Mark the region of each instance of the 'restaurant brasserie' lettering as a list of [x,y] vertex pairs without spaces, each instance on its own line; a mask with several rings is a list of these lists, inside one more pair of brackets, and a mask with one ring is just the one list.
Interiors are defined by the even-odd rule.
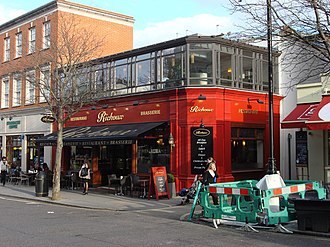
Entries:
[[124,115],[113,115],[113,113],[112,111],[110,115],[108,114],[104,111],[100,112],[99,111],[97,118],[97,123],[101,123],[102,121],[102,123],[110,121],[119,121],[124,119]]
[[201,107],[201,108],[197,106],[193,106],[190,108],[190,112],[195,112],[193,113],[202,112],[213,112],[214,109]]

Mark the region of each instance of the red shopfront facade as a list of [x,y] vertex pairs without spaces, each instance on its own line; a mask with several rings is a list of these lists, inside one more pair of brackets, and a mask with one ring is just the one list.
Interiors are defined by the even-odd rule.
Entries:
[[[97,107],[86,108],[78,113],[67,122],[65,130],[76,128],[80,131],[80,135],[72,136],[74,143],[64,136],[64,157],[63,170],[69,169],[73,159],[78,159],[77,154],[72,158],[72,146],[76,145],[89,150],[90,159],[93,171],[93,185],[100,185],[105,183],[105,178],[109,173],[118,172],[122,175],[133,173],[147,175],[152,166],[165,165],[169,173],[174,173],[177,184],[177,190],[190,186],[195,174],[201,174],[205,168],[205,162],[208,156],[213,156],[217,162],[217,166],[220,182],[248,179],[258,179],[264,176],[267,169],[266,165],[268,157],[268,98],[267,94],[223,88],[182,88],[155,93],[149,93],[137,96],[104,101]],[[274,95],[274,149],[275,159],[279,161],[279,105],[280,97]],[[113,159],[107,163],[101,163],[102,156],[112,151],[117,154],[123,154],[123,158]],[[120,159],[125,159],[125,169],[121,171],[115,168]],[[143,150],[148,142],[152,142],[162,148],[151,148]],[[102,126],[110,128],[100,135],[100,131],[96,126]],[[112,132],[110,126],[118,128],[123,127],[117,134]],[[84,135],[84,127],[90,127],[91,133]],[[157,154],[161,157],[154,163],[151,157]],[[101,136],[98,141],[90,142],[88,135],[91,139]],[[169,144],[169,137],[173,137],[173,143]],[[276,169],[280,169],[278,161]],[[142,162],[145,158],[149,162]],[[136,131],[136,135],[130,133]]]

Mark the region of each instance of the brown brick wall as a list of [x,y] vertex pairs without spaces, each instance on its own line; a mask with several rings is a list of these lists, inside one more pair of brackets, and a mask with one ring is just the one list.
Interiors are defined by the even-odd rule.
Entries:
[[[123,25],[103,20],[99,20],[87,17],[75,15],[75,19],[80,26],[92,31],[95,35],[95,39],[98,40],[103,39],[103,44],[99,51],[94,56],[94,58],[108,55],[132,49],[133,47],[133,27],[129,25]],[[4,62],[4,41],[6,33],[0,34],[0,82],[2,82],[2,75],[10,75],[10,95],[12,95],[13,88],[12,87],[12,73],[25,70],[23,69],[31,68],[35,65],[47,62],[35,59],[35,55],[28,55],[29,43],[29,29],[31,26],[30,22],[20,26],[18,27],[22,33],[22,57],[15,58],[16,50],[16,38],[17,28],[11,30],[7,32],[10,39],[11,44],[10,51],[11,53],[9,62]],[[54,44],[58,35],[57,22],[66,18],[72,18],[72,14],[57,11],[52,14],[47,16],[47,20],[51,21],[51,43]],[[50,53],[52,49],[42,50],[43,44],[43,24],[45,20],[44,16],[33,21],[33,24],[36,28],[36,50],[40,50],[43,54]],[[25,96],[24,78],[23,76],[22,85],[22,96]],[[25,107],[24,106],[25,99],[24,98],[21,105],[19,108]],[[10,98],[9,108],[11,107],[12,101]],[[0,85],[0,98],[2,94],[1,92],[2,88]]]

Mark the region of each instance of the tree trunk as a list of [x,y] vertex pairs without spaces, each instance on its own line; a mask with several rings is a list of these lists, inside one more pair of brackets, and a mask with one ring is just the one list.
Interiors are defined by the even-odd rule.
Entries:
[[61,199],[60,192],[60,187],[61,167],[62,150],[63,146],[63,125],[60,121],[58,124],[57,147],[56,150],[56,157],[53,176],[53,181],[52,196],[52,200],[59,200]]

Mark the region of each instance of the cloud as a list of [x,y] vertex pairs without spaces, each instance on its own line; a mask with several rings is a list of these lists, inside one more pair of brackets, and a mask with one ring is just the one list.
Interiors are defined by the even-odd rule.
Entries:
[[0,14],[1,12],[0,19],[0,25],[9,21],[27,12],[26,10],[20,9],[8,9],[6,6],[6,8],[2,5],[0,3]]
[[169,21],[156,23],[149,23],[147,27],[141,30],[134,30],[134,48],[138,48],[144,46],[153,44],[181,37],[198,33],[200,35],[214,35],[222,33],[226,33],[234,30],[235,28],[233,22],[229,17],[210,15],[212,14],[199,14],[194,16],[185,18],[178,18]]

